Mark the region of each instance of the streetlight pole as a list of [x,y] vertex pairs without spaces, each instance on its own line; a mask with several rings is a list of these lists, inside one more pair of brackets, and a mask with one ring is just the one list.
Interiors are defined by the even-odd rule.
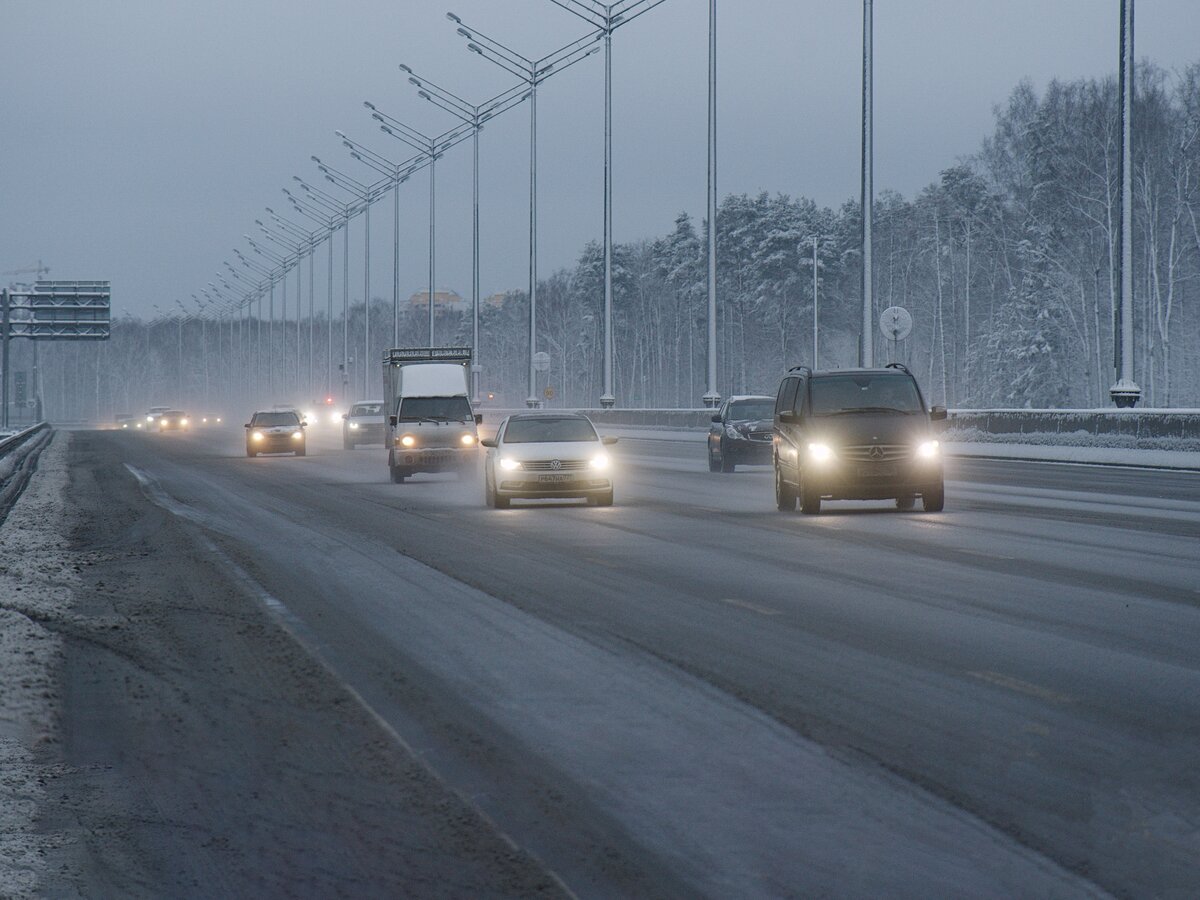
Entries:
[[[303,201],[284,187],[283,191],[292,204],[294,211],[325,228],[328,251],[327,286],[327,345],[325,391],[327,397],[332,397],[333,349],[333,294],[334,260],[333,233],[338,229],[337,218],[324,208]],[[340,227],[345,227],[348,235],[348,212]],[[341,370],[345,372],[345,358]]]
[[613,380],[614,341],[613,337],[612,234],[612,33],[619,25],[626,24],[665,0],[627,0],[606,4],[593,0],[587,3],[582,0],[552,0],[555,4],[577,16],[603,32],[605,53],[604,168],[604,203],[603,226],[604,264],[604,301],[603,392],[599,401],[602,408],[612,408],[616,402]]
[[859,364],[863,367],[874,366],[873,337],[874,318],[873,313],[873,0],[864,0],[862,84],[861,240],[862,248],[862,320]]
[[702,399],[706,407],[714,408],[720,404],[721,398],[717,388],[717,194],[716,63],[716,0],[709,0],[708,166],[707,184],[708,192],[707,278],[707,390]]
[[525,85],[519,84],[481,104],[472,104],[447,89],[428,80],[417,77],[407,65],[401,64],[400,68],[409,74],[409,82],[417,87],[419,96],[441,109],[455,116],[469,127],[473,139],[472,282],[472,347],[473,351],[472,378],[472,403],[481,403],[481,366],[479,348],[480,291],[479,244],[479,135],[485,121],[523,102],[529,95]]
[[556,71],[562,71],[599,50],[594,44],[603,34],[597,30],[537,60],[530,59],[474,29],[468,29],[454,13],[447,13],[447,17],[459,26],[456,33],[468,40],[468,49],[521,79],[529,88],[530,110],[530,205],[529,302],[528,395],[525,404],[530,408],[538,408],[542,403],[536,395],[536,372],[534,361],[536,351],[537,295],[537,253],[536,102],[538,85]]
[[814,234],[812,240],[813,290],[813,347],[812,368],[816,370],[819,366],[819,329],[818,306],[818,237]]
[[1121,0],[1120,51],[1120,75],[1119,79],[1121,143],[1118,168],[1120,185],[1120,254],[1119,327],[1114,327],[1115,359],[1119,379],[1110,389],[1110,396],[1117,408],[1132,408],[1138,403],[1142,392],[1134,380],[1133,264],[1132,217],[1132,144],[1131,140],[1134,81],[1134,0]]

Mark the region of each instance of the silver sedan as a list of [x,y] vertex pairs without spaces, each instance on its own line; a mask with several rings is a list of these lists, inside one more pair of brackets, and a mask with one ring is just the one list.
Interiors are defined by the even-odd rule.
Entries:
[[589,419],[583,415],[567,413],[522,413],[509,416],[501,422],[495,437],[481,442],[487,449],[485,464],[485,498],[487,505],[498,509],[507,508],[513,499],[585,498],[590,505],[611,506],[613,501],[612,463],[605,446],[617,443],[616,437],[599,437]]

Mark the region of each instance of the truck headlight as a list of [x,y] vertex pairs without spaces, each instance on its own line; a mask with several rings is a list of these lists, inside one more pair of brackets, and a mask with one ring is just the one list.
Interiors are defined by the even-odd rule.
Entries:
[[827,444],[819,442],[815,442],[808,445],[808,454],[810,459],[819,463],[827,462],[833,459],[834,455],[832,448]]
[[499,464],[501,468],[507,471],[513,471],[521,468],[521,463],[514,459],[506,457],[501,457],[499,460]]
[[399,440],[399,442],[403,447],[410,448],[416,445],[416,438],[410,434],[405,434]]
[[917,448],[917,456],[922,459],[935,459],[939,454],[940,447],[938,440],[929,440],[919,444]]
[[469,434],[463,434],[460,439],[461,445],[469,447],[475,445],[475,439],[473,435]]

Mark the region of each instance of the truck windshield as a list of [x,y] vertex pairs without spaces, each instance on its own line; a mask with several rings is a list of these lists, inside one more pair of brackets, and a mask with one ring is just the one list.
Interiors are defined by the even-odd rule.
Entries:
[[857,412],[884,412],[915,413],[922,411],[921,403],[915,384],[911,378],[902,375],[847,374],[843,375],[813,377],[811,384],[811,407],[813,415],[832,415]]
[[472,412],[467,398],[463,396],[453,397],[413,397],[401,399],[398,418],[400,422],[441,421],[467,422],[472,420]]
[[529,418],[511,418],[503,436],[504,443],[568,442],[597,441],[597,435],[590,421],[581,417],[529,417]]

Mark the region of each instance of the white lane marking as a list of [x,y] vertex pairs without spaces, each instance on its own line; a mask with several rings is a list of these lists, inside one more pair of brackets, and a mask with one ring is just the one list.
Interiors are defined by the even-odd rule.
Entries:
[[[272,594],[203,532],[198,530],[194,536],[201,545],[251,597],[260,602],[303,652],[316,662],[340,688],[344,690],[378,727],[447,791],[451,792],[477,813],[514,852],[523,852],[513,838],[471,798],[449,784],[392,726],[358,691],[341,677],[319,649],[315,637],[304,621]],[[137,480],[147,499],[174,515],[200,525],[202,518],[169,495],[154,478],[132,464],[124,463],[125,467]],[[578,897],[561,878],[539,858],[530,853],[568,897]]]
[[1076,698],[1052,690],[1017,678],[992,671],[983,670],[981,671],[967,671],[968,675],[991,684],[1051,702],[1060,704],[1076,703]]
[[751,611],[764,616],[774,616],[781,615],[783,611],[761,606],[754,603],[733,598],[719,598],[719,602]]

